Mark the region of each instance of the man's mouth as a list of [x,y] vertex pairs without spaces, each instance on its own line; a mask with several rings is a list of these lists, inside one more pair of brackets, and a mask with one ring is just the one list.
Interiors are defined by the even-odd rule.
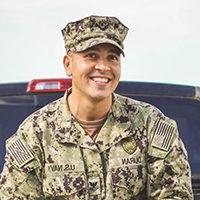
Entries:
[[97,83],[107,83],[112,79],[101,77],[91,77],[92,80]]

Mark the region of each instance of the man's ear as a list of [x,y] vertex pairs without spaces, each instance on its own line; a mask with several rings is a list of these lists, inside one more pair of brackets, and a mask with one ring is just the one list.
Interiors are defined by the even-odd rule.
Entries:
[[64,64],[65,71],[68,76],[71,76],[72,75],[70,67],[71,63],[71,57],[67,54],[66,54],[63,59],[63,66]]

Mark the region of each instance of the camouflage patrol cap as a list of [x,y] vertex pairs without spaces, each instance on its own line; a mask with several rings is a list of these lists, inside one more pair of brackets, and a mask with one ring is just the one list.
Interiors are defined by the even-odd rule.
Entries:
[[68,23],[64,29],[62,30],[63,38],[64,36],[65,47],[67,51],[78,52],[83,51],[89,48],[98,44],[105,43],[109,43],[114,45],[118,47],[123,55],[124,55],[124,47],[123,42],[128,32],[128,28],[123,24],[115,17],[101,16],[90,16],[77,21]]

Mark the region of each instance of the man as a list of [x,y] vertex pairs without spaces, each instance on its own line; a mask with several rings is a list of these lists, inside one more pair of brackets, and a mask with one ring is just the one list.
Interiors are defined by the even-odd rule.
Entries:
[[121,73],[121,55],[124,55],[123,41],[129,29],[114,17],[91,16],[78,21],[69,23],[62,31],[67,52],[63,60],[64,66],[67,74],[72,77],[72,88],[67,91],[64,97],[44,107],[27,118],[22,124],[15,135],[7,141],[7,147],[6,162],[1,177],[0,199],[24,199],[60,199],[105,200],[121,199],[125,200],[158,199],[176,199],[187,200],[192,199],[191,178],[190,168],[187,159],[187,153],[179,136],[175,122],[165,116],[156,108],[148,104],[136,101],[113,93],[119,81]]

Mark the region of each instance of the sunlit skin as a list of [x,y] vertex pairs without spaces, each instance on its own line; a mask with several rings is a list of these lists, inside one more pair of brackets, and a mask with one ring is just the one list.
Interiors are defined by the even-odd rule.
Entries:
[[120,78],[121,72],[121,54],[118,48],[111,44],[99,44],[81,52],[70,52],[65,56],[63,61],[67,75],[72,76],[72,92],[69,96],[68,101],[70,109],[73,115],[79,119],[84,120],[93,120],[98,119],[106,115],[110,109],[112,102],[112,93],[116,88],[118,84]]

